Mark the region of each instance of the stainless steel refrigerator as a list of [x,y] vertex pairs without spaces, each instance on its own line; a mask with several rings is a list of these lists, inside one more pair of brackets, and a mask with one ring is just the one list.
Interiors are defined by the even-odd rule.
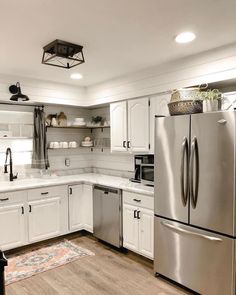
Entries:
[[155,272],[179,283],[199,293],[206,295],[235,295],[235,252],[236,223],[235,176],[235,168],[236,112],[230,111],[168,117],[156,118],[155,126],[155,234],[154,267]]

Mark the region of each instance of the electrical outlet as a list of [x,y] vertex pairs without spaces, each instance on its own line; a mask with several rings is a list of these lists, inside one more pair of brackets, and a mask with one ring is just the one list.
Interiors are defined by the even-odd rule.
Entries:
[[66,167],[70,167],[70,159],[69,158],[65,158],[65,165]]

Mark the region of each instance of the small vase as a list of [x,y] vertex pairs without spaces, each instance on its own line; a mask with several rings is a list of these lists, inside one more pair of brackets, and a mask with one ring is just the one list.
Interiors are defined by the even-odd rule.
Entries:
[[203,103],[203,110],[204,114],[206,112],[210,112],[219,111],[220,109],[219,105],[219,101],[217,100],[204,100]]

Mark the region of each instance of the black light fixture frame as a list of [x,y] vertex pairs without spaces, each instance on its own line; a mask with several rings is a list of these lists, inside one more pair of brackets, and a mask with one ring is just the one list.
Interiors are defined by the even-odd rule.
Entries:
[[82,46],[57,39],[43,47],[43,51],[42,64],[45,64],[58,67],[63,68],[69,69],[74,67],[85,62],[83,52],[83,46]]

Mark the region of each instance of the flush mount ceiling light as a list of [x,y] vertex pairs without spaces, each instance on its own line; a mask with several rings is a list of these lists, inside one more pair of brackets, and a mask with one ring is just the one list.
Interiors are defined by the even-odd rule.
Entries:
[[85,62],[83,52],[83,46],[56,39],[56,40],[43,47],[43,51],[42,63],[45,64],[58,67],[69,69],[74,67]]
[[28,101],[29,99],[30,98],[26,95],[22,94],[20,84],[21,83],[17,82],[16,85],[11,85],[9,88],[10,93],[12,93],[13,94],[10,99],[10,100],[15,101]]
[[70,78],[76,80],[82,79],[84,77],[79,73],[74,73],[70,75]]
[[176,42],[179,43],[183,44],[186,43],[192,42],[196,37],[196,35],[192,32],[183,32],[179,34],[178,34],[175,39]]

